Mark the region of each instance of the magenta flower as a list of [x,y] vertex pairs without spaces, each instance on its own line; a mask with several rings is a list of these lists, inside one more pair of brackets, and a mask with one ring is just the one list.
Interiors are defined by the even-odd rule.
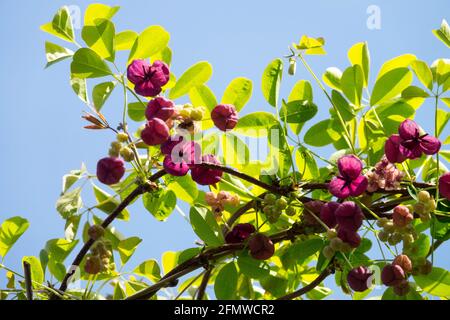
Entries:
[[355,248],[359,247],[359,246],[361,242],[361,238],[357,232],[349,230],[342,228],[338,228],[338,232],[337,236],[345,243],[346,243],[351,246],[349,247]]
[[342,199],[352,196],[356,197],[360,195],[366,191],[368,184],[367,178],[362,174],[362,164],[361,160],[357,157],[353,155],[345,155],[337,161],[339,173],[337,177],[333,178],[329,185],[329,191],[335,196]]
[[340,204],[336,202],[327,202],[322,208],[320,212],[320,218],[329,228],[333,228],[335,227],[337,223],[335,214],[337,209],[339,208]]
[[170,77],[170,73],[169,68],[164,62],[160,61],[155,61],[152,66],[145,60],[134,60],[128,67],[127,72],[127,76],[129,81],[135,85],[135,92],[142,96],[151,97],[158,95],[162,91],[162,87],[168,83]]
[[146,117],[149,121],[153,118],[158,118],[164,121],[166,121],[170,119],[174,116],[176,112],[174,103],[170,100],[166,99],[163,97],[157,97],[149,102],[145,114]]
[[450,172],[447,172],[439,178],[439,191],[442,196],[449,200],[450,200]]
[[175,136],[170,137],[167,141],[161,144],[161,151],[164,155],[168,155],[172,153],[173,148],[184,140],[183,136],[179,135],[175,135]]
[[[201,149],[199,144],[193,141],[188,141],[184,142],[182,141],[172,146],[170,152],[166,156],[163,163],[164,168],[166,172],[174,176],[182,176],[186,175],[191,167],[196,163],[200,162]],[[168,149],[164,151],[169,151],[167,146],[161,149]]]
[[238,224],[235,226],[233,228],[230,232],[228,232],[225,238],[226,243],[230,244],[237,243],[241,243],[247,239],[248,237],[256,231],[255,227],[251,224],[249,223],[245,223],[243,224]]
[[[223,173],[221,170],[207,168],[203,166],[198,165],[194,165],[191,169],[191,173],[192,179],[196,182],[201,185],[213,185],[217,183],[221,180]],[[201,159],[201,164],[207,164],[220,165],[220,163],[214,155],[204,155]]]
[[408,159],[416,159],[422,156],[422,154],[431,155],[435,154],[440,151],[441,143],[437,138],[421,132],[421,128],[413,121],[408,118],[399,125],[398,135],[392,135],[387,141],[385,145],[385,154],[389,161],[393,163],[400,163]]
[[351,289],[355,290],[353,291],[361,292],[365,291],[371,287],[373,279],[374,274],[373,273],[370,269],[364,266],[360,266],[360,267],[355,268],[350,271],[347,276],[347,281]]
[[357,204],[353,202],[347,201],[340,204],[335,213],[336,221],[339,226],[339,230],[344,229],[350,231],[356,232],[361,226],[364,218],[362,211]]
[[152,146],[159,145],[167,141],[169,137],[169,129],[166,123],[162,120],[158,118],[155,118],[148,121],[144,129],[141,133],[141,137],[145,144]]
[[215,107],[211,113],[211,118],[217,128],[223,131],[228,131],[234,129],[238,122],[238,114],[234,106],[229,104],[222,104]]
[[125,165],[123,160],[119,158],[115,157],[108,157],[100,160],[97,164],[97,177],[100,182],[104,184],[109,185],[117,184],[125,174]]
[[405,272],[404,271],[401,266],[397,265],[387,264],[383,269],[381,274],[381,278],[384,285],[389,286],[396,286],[402,283],[406,278]]

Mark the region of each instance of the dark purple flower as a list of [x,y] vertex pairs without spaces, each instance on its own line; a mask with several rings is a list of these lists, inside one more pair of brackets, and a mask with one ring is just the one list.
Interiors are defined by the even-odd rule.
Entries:
[[447,172],[439,178],[439,191],[442,196],[449,200],[450,200],[450,172]]
[[135,85],[135,92],[142,96],[151,97],[158,95],[161,91],[161,88],[168,83],[170,77],[170,73],[169,68],[164,62],[160,61],[155,61],[152,66],[145,60],[134,60],[128,67],[127,72],[127,76],[129,81]]
[[272,257],[275,251],[275,248],[273,242],[266,236],[262,234],[255,234],[249,241],[248,245],[250,252],[251,256],[255,259],[260,260],[266,260]]
[[320,212],[320,218],[329,228],[333,228],[335,227],[337,223],[335,213],[338,208],[340,204],[336,202],[327,202],[322,208]]
[[392,135],[387,141],[385,145],[385,153],[389,161],[395,163],[400,163],[407,159],[416,159],[422,156],[422,154],[431,155],[435,154],[440,151],[441,143],[436,137],[431,136],[426,133],[422,133],[420,128],[417,123],[409,119],[405,119],[399,126],[398,135]]
[[167,154],[164,160],[163,165],[167,173],[168,173],[174,176],[182,176],[186,175],[190,168],[196,163],[200,162],[201,150],[199,144],[193,141],[182,141],[173,146],[172,146],[169,154]]
[[222,104],[215,107],[211,113],[211,118],[217,128],[223,131],[226,131],[234,129],[238,122],[238,114],[234,106],[229,104]]
[[256,231],[255,227],[251,224],[249,223],[246,223],[242,224],[236,224],[231,231],[227,233],[226,238],[225,236],[226,243],[230,244],[237,243],[241,243],[244,241],[252,234]]
[[166,123],[162,120],[158,118],[155,118],[148,121],[144,129],[141,133],[141,137],[145,144],[152,146],[159,145],[165,142],[169,139],[169,129]]
[[384,285],[389,286],[396,286],[402,283],[406,278],[405,273],[401,266],[397,265],[387,264],[383,269],[381,274],[381,278]]
[[174,116],[176,112],[174,103],[170,100],[166,99],[163,97],[156,97],[148,103],[145,114],[146,118],[149,120],[153,118],[158,118],[164,121],[166,121],[170,119]]
[[361,242],[361,238],[357,232],[345,229],[339,228],[338,231],[338,238],[339,238],[344,242],[351,246],[349,247],[355,248],[359,247],[359,246]]
[[366,191],[368,185],[368,181],[365,176],[361,175],[362,169],[362,164],[361,160],[357,157],[353,155],[345,155],[338,160],[337,165],[338,163],[339,174],[337,177],[333,178],[329,185],[329,191],[335,196],[342,199],[351,196],[355,197],[360,195]]
[[220,165],[220,163],[214,155],[204,155],[201,160],[201,164],[192,165],[191,172],[192,179],[196,182],[201,185],[213,185],[217,183],[221,180],[223,173],[222,171],[214,168],[208,168],[201,165],[202,164],[207,164]]
[[119,158],[115,157],[108,157],[100,160],[97,164],[97,177],[100,182],[104,184],[109,185],[117,184],[125,174],[125,165],[123,160]]
[[362,211],[357,204],[353,202],[347,201],[340,204],[335,213],[336,221],[339,226],[339,230],[344,229],[350,231],[356,232],[361,226],[364,218]]
[[174,147],[184,140],[183,136],[179,135],[175,135],[175,136],[170,137],[167,141],[161,144],[161,151],[164,155],[168,155],[171,154]]
[[361,292],[365,291],[371,287],[373,279],[374,274],[373,273],[369,268],[362,266],[361,266],[351,270],[348,274],[347,279],[347,281],[351,289],[355,290],[353,291]]

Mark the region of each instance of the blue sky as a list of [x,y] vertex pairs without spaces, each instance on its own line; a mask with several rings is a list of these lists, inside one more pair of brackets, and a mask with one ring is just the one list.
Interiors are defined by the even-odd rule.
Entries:
[[[314,70],[320,75],[327,67],[334,66],[344,69],[348,65],[347,50],[356,42],[367,41],[372,54],[372,79],[383,61],[404,53],[413,53],[430,64],[434,59],[448,56],[449,50],[432,35],[431,30],[438,27],[450,7],[447,0],[422,2],[370,0],[324,1],[202,1],[161,1],[135,0],[131,1],[103,1],[103,3],[122,7],[114,20],[118,31],[126,29],[141,31],[150,25],[161,24],[171,33],[170,45],[174,52],[172,71],[178,75],[195,62],[206,59],[214,66],[214,75],[208,84],[219,98],[232,79],[241,75],[254,80],[254,94],[244,113],[260,110],[270,111],[271,107],[265,103],[259,88],[261,75],[268,62],[287,53],[287,45],[299,40],[301,35],[324,36],[328,55],[309,58]],[[19,215],[28,218],[32,225],[5,260],[6,265],[19,269],[21,256],[38,254],[47,239],[63,237],[64,223],[55,210],[55,202],[60,192],[61,176],[85,162],[92,173],[97,160],[105,155],[111,136],[107,133],[94,133],[81,129],[84,124],[80,117],[84,106],[73,93],[69,85],[69,64],[64,62],[45,70],[44,41],[53,39],[39,30],[40,25],[49,21],[61,5],[77,5],[83,10],[91,1],[28,1],[0,1],[0,35],[2,40],[0,87],[1,110],[0,123],[1,169],[0,189],[2,197],[0,204],[0,220]],[[137,252],[137,256],[129,262],[129,268],[144,260],[155,257],[168,250],[180,250],[193,245],[195,237],[189,225],[175,212],[166,223],[158,223],[138,205],[132,208],[132,220],[127,223],[120,222],[115,225],[127,236],[139,234],[144,240]],[[366,26],[368,5],[377,5],[381,11],[381,30],[371,30]],[[106,115],[119,121],[121,104],[114,94],[104,108]],[[311,79],[299,65],[296,79],[285,77],[282,92],[285,97],[297,79]],[[317,118],[325,118],[329,105],[315,88],[315,99],[321,110]],[[431,119],[425,105],[417,118],[424,127],[431,129]],[[450,264],[446,258],[447,244],[437,256],[437,265],[449,268]],[[94,204],[89,193],[85,198],[86,205]]]

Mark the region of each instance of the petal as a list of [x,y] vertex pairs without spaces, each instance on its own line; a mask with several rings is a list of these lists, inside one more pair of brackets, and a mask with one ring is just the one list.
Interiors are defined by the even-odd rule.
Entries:
[[428,135],[420,139],[420,147],[423,152],[428,155],[433,155],[440,151],[441,146],[441,142],[435,137]]
[[127,76],[128,80],[134,84],[138,83],[143,81],[146,73],[150,70],[150,64],[145,60],[135,60],[128,66],[127,71]]
[[413,121],[409,119],[407,119],[401,123],[399,127],[399,134],[402,139],[407,140],[418,138],[420,134],[419,130],[419,126]]
[[342,157],[337,161],[339,171],[340,173],[343,177],[347,177],[352,180],[356,179],[361,173],[363,167],[362,163],[360,159],[354,155],[346,155]]
[[330,193],[337,197],[342,199],[346,198],[350,196],[350,192],[349,188],[345,185],[345,180],[341,177],[335,177],[329,184],[329,185],[328,189]]
[[420,142],[413,142],[409,141],[411,142],[404,142],[399,146],[399,150],[402,155],[408,159],[416,159],[421,157],[422,155],[422,149],[420,145]]
[[449,200],[450,200],[450,172],[446,173],[439,178],[439,191],[442,196]]
[[394,163],[400,163],[406,160],[406,157],[399,151],[401,141],[402,141],[401,137],[398,135],[393,135],[386,141],[385,146],[385,155],[389,162]]
[[135,92],[140,95],[146,97],[153,97],[157,95],[161,92],[161,87],[157,87],[150,81],[142,81],[135,84]]
[[184,176],[188,173],[189,169],[188,165],[185,162],[181,161],[179,162],[175,161],[174,162],[170,156],[166,156],[163,163],[164,168],[166,172],[174,176]]
[[365,176],[361,175],[351,183],[349,187],[351,196],[357,197],[358,196],[365,192],[367,190],[368,182],[367,178]]

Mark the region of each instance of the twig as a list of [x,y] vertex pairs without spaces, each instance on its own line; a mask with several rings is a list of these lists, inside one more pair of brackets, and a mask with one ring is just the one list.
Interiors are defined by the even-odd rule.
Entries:
[[24,274],[26,291],[26,295],[28,300],[33,300],[33,293],[32,282],[31,265],[26,261],[24,261],[23,264]]
[[211,274],[213,270],[213,267],[209,267],[203,276],[202,281],[199,287],[197,294],[196,300],[203,300],[205,293]]

